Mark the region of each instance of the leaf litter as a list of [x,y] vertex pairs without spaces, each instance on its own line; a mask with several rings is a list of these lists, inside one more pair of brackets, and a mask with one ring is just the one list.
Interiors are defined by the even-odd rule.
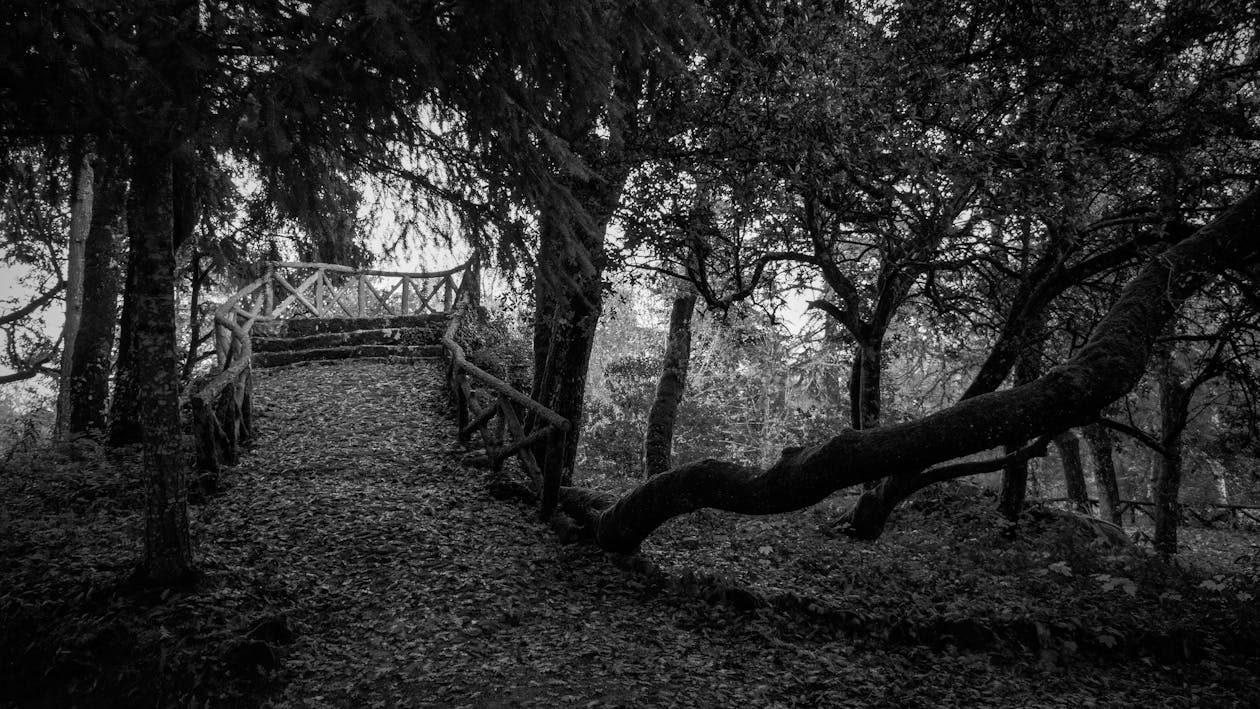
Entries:
[[[491,498],[482,472],[462,466],[437,364],[359,361],[264,370],[256,374],[255,407],[259,437],[243,462],[226,474],[226,490],[194,509],[193,528],[205,578],[196,588],[161,595],[121,590],[136,553],[138,494],[125,460],[105,465],[103,493],[69,510],[59,499],[74,482],[23,484],[23,497],[6,503],[0,547],[0,610],[6,613],[6,669],[40,667],[42,684],[21,697],[49,706],[59,696],[90,705],[120,697],[162,706],[381,707],[906,706],[1245,706],[1255,698],[1256,677],[1217,654],[1175,669],[1146,657],[1074,658],[1061,641],[1050,658],[1004,643],[973,650],[914,636],[934,617],[1037,617],[1049,636],[1072,604],[1098,588],[1097,569],[1082,569],[1070,579],[1049,573],[1030,582],[1017,564],[1004,573],[967,572],[970,546],[952,538],[923,539],[940,528],[895,534],[881,547],[826,539],[816,531],[826,509],[770,518],[742,519],[707,511],[672,523],[634,558],[615,557],[583,545],[564,545],[525,507]],[[840,628],[819,620],[838,607],[856,622]],[[739,589],[771,601],[793,594],[799,602],[740,602]],[[1113,593],[1090,614],[1113,610],[1129,596]],[[1106,628],[1098,634],[1112,644],[1124,629]],[[714,578],[732,587],[713,596]]]

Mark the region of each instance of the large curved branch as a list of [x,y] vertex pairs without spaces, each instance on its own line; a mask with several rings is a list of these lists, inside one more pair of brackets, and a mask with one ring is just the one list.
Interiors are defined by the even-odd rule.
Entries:
[[590,515],[598,545],[610,551],[630,552],[667,519],[707,507],[749,514],[771,514],[797,510],[819,502],[836,490],[893,475],[922,470],[938,463],[986,450],[1012,440],[1028,440],[1093,421],[1098,410],[1126,393],[1142,377],[1154,342],[1182,301],[1202,285],[1212,273],[1260,258],[1260,241],[1254,237],[1260,225],[1260,190],[1256,190],[1187,240],[1170,247],[1138,272],[1077,354],[1042,377],[1024,385],[963,400],[952,407],[915,421],[859,431],[847,430],[825,442],[804,448],[787,448],[778,462],[766,470],[712,459],[682,465],[649,479],[606,509]]

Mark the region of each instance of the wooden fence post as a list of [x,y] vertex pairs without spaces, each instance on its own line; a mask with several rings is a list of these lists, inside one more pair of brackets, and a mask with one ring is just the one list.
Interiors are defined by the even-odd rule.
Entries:
[[265,281],[263,285],[263,300],[264,304],[263,315],[268,316],[273,315],[274,309],[274,264],[268,262],[265,272]]

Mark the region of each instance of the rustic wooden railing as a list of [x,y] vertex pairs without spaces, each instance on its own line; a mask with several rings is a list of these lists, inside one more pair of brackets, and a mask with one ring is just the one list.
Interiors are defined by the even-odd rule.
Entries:
[[476,303],[478,296],[478,274],[473,260],[445,271],[415,273],[352,268],[333,264],[296,262],[267,262],[263,276],[237,291],[217,308],[214,314],[215,342],[219,372],[190,397],[199,470],[216,474],[222,464],[237,464],[243,446],[253,435],[250,395],[252,383],[252,347],[250,333],[257,323],[271,323],[300,318],[359,318],[453,312],[457,303]]
[[[469,362],[458,340],[460,331],[467,319],[476,316],[476,303],[466,297],[458,303],[441,341],[448,354],[447,382],[456,409],[459,440],[466,441],[479,432],[488,464],[498,470],[505,460],[515,455],[529,479],[532,490],[541,500],[541,516],[548,519],[556,509],[562,478],[562,471],[556,461],[540,466],[533,452],[534,445],[542,441],[562,443],[570,428],[570,421],[516,389],[506,382]],[[522,423],[524,410],[535,413],[536,429],[527,431]]]
[[[1197,508],[1184,504],[1178,506],[1181,521],[1187,523],[1194,521],[1205,527],[1210,527],[1219,522],[1233,521],[1260,524],[1260,506],[1213,503],[1207,503]],[[1155,503],[1147,501],[1133,500],[1121,500],[1117,503],[1121,516],[1128,514],[1135,524],[1139,511],[1153,520]],[[1076,502],[1068,498],[1045,498],[1037,501],[1051,503],[1066,503],[1073,504]],[[1093,509],[1097,509],[1099,504],[1097,499],[1087,500]]]

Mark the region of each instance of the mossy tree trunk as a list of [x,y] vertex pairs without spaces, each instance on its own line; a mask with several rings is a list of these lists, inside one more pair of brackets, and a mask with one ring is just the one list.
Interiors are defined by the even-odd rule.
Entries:
[[134,145],[131,177],[133,207],[129,224],[129,243],[136,272],[134,300],[135,314],[132,355],[136,372],[145,373],[133,379],[142,433],[145,497],[144,572],[151,582],[166,585],[184,582],[196,576],[188,524],[186,459],[181,444],[178,373],[177,369],[174,283],[176,270],[173,241],[171,148],[160,145]]
[[84,303],[85,250],[92,220],[94,184],[91,156],[80,144],[72,152],[72,192],[70,202],[70,214],[65,301],[65,316],[63,328],[58,394],[55,418],[56,437],[63,438],[69,434],[72,403],[71,384],[74,367],[75,343],[81,326]]
[[[600,177],[571,181],[569,193],[576,198],[577,205],[567,204],[548,211],[541,218],[539,250],[535,270],[534,363],[531,397],[569,421],[572,426],[567,433],[552,435],[535,446],[534,455],[543,473],[542,514],[547,517],[555,510],[560,486],[571,484],[583,418],[583,404],[590,356],[602,308],[605,233],[624,184],[625,172],[611,171]],[[531,429],[540,423],[529,417],[528,424]]]
[[1188,417],[1189,400],[1193,392],[1185,381],[1185,372],[1171,346],[1160,347],[1156,368],[1160,408],[1160,445],[1162,450],[1158,453],[1153,484],[1154,522],[1153,546],[1161,554],[1174,555],[1178,548],[1178,529],[1180,512],[1179,499],[1183,463],[1182,436]]
[[108,426],[109,386],[118,313],[119,279],[117,248],[123,235],[124,223],[123,216],[127,190],[121,155],[116,151],[98,149],[94,173],[95,179],[93,212],[84,255],[83,312],[79,332],[74,345],[73,366],[70,379],[70,406],[68,426],[71,433],[103,434]]

